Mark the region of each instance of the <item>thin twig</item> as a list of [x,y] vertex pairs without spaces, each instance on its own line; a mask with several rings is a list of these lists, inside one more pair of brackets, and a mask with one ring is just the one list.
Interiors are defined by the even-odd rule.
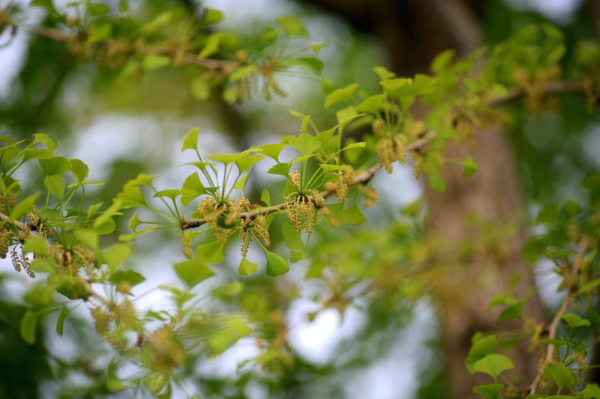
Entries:
[[11,224],[16,227],[20,230],[22,231],[26,231],[29,226],[25,223],[11,219],[10,217],[4,214],[0,213],[0,220],[1,220],[10,224]]
[[[551,81],[541,84],[539,88],[540,92],[550,95],[565,94],[583,95],[587,93],[583,83],[567,81]],[[499,107],[526,95],[526,92],[520,87],[515,87],[508,90],[506,95],[493,98],[484,104],[490,107]],[[240,219],[252,219],[259,215],[266,215],[284,209],[285,203],[280,204],[240,214]],[[363,172],[356,177],[351,185],[362,184],[366,183],[383,167],[383,163],[379,162]],[[407,146],[406,151],[408,152],[420,149],[429,144],[436,135],[434,131],[429,131],[416,141]],[[182,220],[182,229],[185,230],[199,227],[206,223],[206,220],[201,218]],[[334,189],[319,193],[324,198],[326,198],[334,193]]]
[[[218,70],[230,69],[238,65],[235,61],[219,60],[200,57],[192,53],[186,53],[179,55],[178,49],[157,47],[140,44],[133,45],[124,41],[112,40],[99,41],[93,44],[100,46],[121,45],[131,46],[140,53],[148,54],[165,55],[173,58],[177,58],[189,64],[200,65],[211,69]],[[42,26],[16,25],[19,27],[25,28],[30,32],[42,37],[61,42],[67,42],[74,39],[79,39],[78,35],[72,34],[48,27]]]
[[[570,303],[576,294],[577,290],[575,285],[569,288],[569,290],[556,314],[554,316],[549,327],[548,334],[548,338],[551,340],[556,338],[558,328],[562,319],[562,316],[567,312]],[[572,274],[577,275],[580,269],[582,268],[585,254],[589,247],[590,241],[588,236],[583,236],[580,242],[577,252],[573,261]],[[542,361],[542,365],[552,361],[554,357],[555,347],[551,342],[547,344],[546,353]],[[541,367],[530,387],[529,393],[535,394],[542,377],[542,372]]]

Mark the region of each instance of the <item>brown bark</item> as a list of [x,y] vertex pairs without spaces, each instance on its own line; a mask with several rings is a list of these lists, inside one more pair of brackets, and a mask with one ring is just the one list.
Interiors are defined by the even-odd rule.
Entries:
[[[479,128],[471,144],[450,144],[446,154],[447,158],[462,159],[471,154],[479,166],[477,173],[470,178],[462,178],[462,168],[449,164],[445,166],[443,174],[448,188],[447,192],[441,194],[427,188],[425,194],[428,210],[428,229],[431,236],[437,238],[435,282],[432,280],[432,294],[437,303],[447,364],[447,375],[450,397],[460,399],[473,397],[472,386],[490,382],[489,377],[468,374],[465,364],[473,334],[478,331],[508,330],[520,327],[516,322],[496,324],[498,313],[487,309],[487,305],[494,296],[507,290],[514,274],[522,275],[515,294],[522,294],[534,286],[532,271],[519,256],[525,235],[525,229],[520,219],[523,215],[523,201],[509,137],[497,126]],[[454,48],[462,56],[482,44],[478,22],[472,8],[460,0],[322,0],[313,2],[344,16],[356,27],[378,35],[390,53],[394,70],[402,75],[425,71],[431,60],[439,52],[448,48]],[[492,249],[459,253],[462,243],[467,242],[477,247],[486,233],[468,221],[474,215],[498,232],[508,221],[513,221],[515,230],[510,236],[500,237]],[[529,385],[535,376],[538,359],[521,345],[507,353],[517,365],[514,374],[522,377],[521,386]],[[543,313],[539,299],[535,294],[528,302],[524,312],[529,316],[541,320]],[[422,108],[418,113],[427,112]]]

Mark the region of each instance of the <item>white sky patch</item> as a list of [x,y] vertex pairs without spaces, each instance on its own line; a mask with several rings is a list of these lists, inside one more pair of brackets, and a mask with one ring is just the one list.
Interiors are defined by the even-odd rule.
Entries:
[[542,301],[548,308],[552,308],[557,305],[562,299],[564,293],[560,294],[556,291],[563,279],[553,270],[555,266],[551,261],[544,260],[539,262],[535,266],[535,280],[539,295]]
[[[7,99],[11,91],[11,85],[15,78],[19,73],[25,59],[29,38],[29,34],[21,29],[18,30],[16,36],[10,39],[11,33],[6,29],[0,36],[0,66],[0,99]],[[19,13],[18,22],[22,24],[37,24],[42,17],[44,11],[39,8],[30,8],[26,14]],[[0,0],[0,9],[10,3],[24,4],[27,2],[20,0]],[[8,45],[4,46],[7,42]]]
[[351,307],[346,310],[343,320],[339,311],[332,309],[321,310],[313,322],[307,321],[307,314],[320,308],[320,305],[305,298],[301,298],[295,301],[288,312],[288,324],[291,328],[288,337],[290,344],[304,357],[315,364],[323,364],[331,360],[337,345],[343,340],[351,337],[357,332],[364,321],[364,317],[361,312]]
[[389,399],[409,399],[413,398],[418,387],[420,370],[428,365],[432,354],[426,345],[427,341],[434,337],[437,333],[437,325],[433,307],[424,300],[417,304],[414,311],[415,318],[407,328],[401,330],[395,345],[389,351],[387,355],[375,361],[371,366],[359,371],[346,381],[346,399],[362,399],[366,398]]
[[536,11],[542,14],[558,23],[568,23],[572,18],[573,14],[581,4],[583,0],[506,0],[513,7],[519,9],[528,9]]
[[292,5],[289,1],[283,0],[246,0],[242,1],[238,0],[207,0],[203,2],[206,7],[213,8],[224,11],[225,19],[220,23],[219,28],[236,31],[245,30],[252,30],[256,28],[254,24],[258,20],[269,21],[283,14],[289,13],[293,10]]

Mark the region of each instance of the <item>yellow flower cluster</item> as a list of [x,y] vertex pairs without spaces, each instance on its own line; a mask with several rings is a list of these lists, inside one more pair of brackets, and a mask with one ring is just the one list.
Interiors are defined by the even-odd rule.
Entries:
[[20,246],[20,253],[21,254],[17,253],[16,247],[18,247],[15,245],[12,250],[11,254],[11,258],[13,266],[17,272],[24,270],[30,278],[35,278],[35,273],[32,269],[29,260],[27,256],[23,250],[23,245]]
[[309,233],[312,233],[316,218],[317,209],[326,210],[325,205],[325,201],[318,191],[312,190],[309,195],[303,194],[293,193],[286,197],[286,201],[284,210],[286,215],[291,223],[297,231],[305,230]]
[[366,185],[359,185],[358,187],[359,191],[364,195],[365,199],[365,204],[368,208],[369,207],[375,204],[379,197],[378,192],[374,187]]
[[354,181],[355,174],[354,171],[343,171],[338,171],[339,179],[333,181],[329,181],[324,184],[325,188],[329,191],[335,192],[336,197],[341,201],[347,201],[347,194],[349,187]]
[[150,355],[152,357],[153,363],[163,374],[167,375],[171,373],[172,369],[181,365],[185,358],[185,351],[182,343],[178,340],[172,327],[164,324],[163,326],[154,331],[148,338],[148,340],[144,348]]
[[3,227],[0,227],[0,256],[3,260],[7,256],[11,240],[11,239],[13,235],[11,231]]
[[535,114],[546,109],[556,109],[559,104],[558,96],[550,96],[544,93],[543,84],[546,82],[556,80],[560,78],[562,74],[562,68],[558,65],[554,65],[547,68],[536,71],[535,76],[530,76],[529,72],[523,69],[516,69],[513,74],[516,82],[521,86],[527,95],[527,105],[528,111]]
[[231,235],[239,219],[240,214],[238,205],[229,199],[222,203],[217,202],[213,197],[207,197],[201,202],[200,202],[197,209],[200,216],[204,218],[213,229],[213,233],[217,239],[224,244],[226,244],[230,235]]
[[300,172],[296,171],[293,171],[289,173],[289,178],[294,188],[299,191],[301,188],[301,176]]
[[267,101],[271,101],[274,93],[282,97],[287,97],[288,94],[283,90],[274,77],[274,68],[278,66],[275,60],[270,60],[263,65],[260,72],[263,77],[263,93],[264,97]]
[[187,236],[186,234],[182,235],[180,243],[183,255],[187,258],[189,259],[193,258],[193,254],[191,246],[192,244],[192,240],[191,236]]
[[392,162],[398,161],[402,164],[406,164],[406,137],[402,135],[397,135],[392,138],[380,139],[376,146],[376,152],[378,156],[384,164],[386,170],[389,174],[393,171]]
[[253,85],[251,80],[248,76],[240,79],[236,83],[236,100],[239,104],[243,104],[247,100],[251,98],[252,94]]
[[266,221],[266,217],[263,215],[257,215],[253,220],[245,219],[243,220],[242,225],[239,230],[239,234],[242,241],[242,245],[241,250],[242,256],[246,256],[248,251],[249,245],[251,241],[251,236],[250,232],[253,232],[256,237],[262,241],[266,246],[270,246],[270,236],[267,228]]

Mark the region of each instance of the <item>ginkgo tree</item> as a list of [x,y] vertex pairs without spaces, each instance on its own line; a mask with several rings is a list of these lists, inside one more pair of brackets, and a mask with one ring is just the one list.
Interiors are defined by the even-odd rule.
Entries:
[[[89,203],[86,188],[104,183],[90,179],[85,160],[57,155],[58,142],[48,134],[31,132],[30,139],[17,141],[2,135],[0,194],[0,256],[10,258],[15,270],[37,280],[19,324],[22,340],[34,345],[39,323],[47,314],[57,313],[56,330],[60,335],[73,307],[85,303],[97,331],[116,354],[102,377],[109,391],[134,390],[169,398],[175,385],[190,377],[189,362],[202,356],[219,356],[243,337],[255,337],[261,353],[240,365],[240,385],[259,379],[272,387],[294,366],[284,317],[277,309],[277,301],[287,300],[285,291],[256,291],[251,285],[264,277],[277,281],[301,260],[309,264],[304,280],[321,279],[331,294],[319,301],[322,309],[336,308],[341,314],[367,297],[405,304],[426,296],[433,268],[428,268],[427,245],[420,230],[423,216],[419,203],[411,205],[387,230],[371,231],[368,226],[363,207],[377,206],[378,192],[369,184],[374,175],[392,172],[396,164],[412,163],[416,180],[423,174],[432,188],[443,193],[447,187],[441,172],[447,163],[462,164],[466,178],[479,171],[473,158],[449,159],[443,153],[449,143],[470,141],[480,125],[499,122],[504,106],[514,102],[534,112],[548,106],[559,96],[580,96],[586,99],[591,113],[597,105],[600,83],[600,45],[583,44],[566,60],[562,33],[550,24],[526,26],[505,42],[458,60],[450,50],[437,55],[431,66],[432,74],[401,77],[381,66],[365,73],[375,73],[381,86],[377,92],[368,92],[355,83],[340,88],[324,80],[327,95],[323,107],[336,116],[334,125],[322,126],[309,115],[292,109],[300,133],[235,153],[207,153],[202,144],[202,125],[182,135],[181,151],[195,154],[196,160],[185,164],[195,170],[174,188],[157,188],[154,175],[143,173],[126,183],[110,203]],[[226,102],[244,104],[257,95],[267,99],[287,95],[277,80],[277,73],[300,68],[318,75],[324,67],[317,55],[325,43],[311,41],[302,21],[292,16],[279,17],[249,44],[233,34],[212,28],[223,18],[221,11],[205,8],[199,21],[174,8],[139,22],[128,14],[128,1],[121,0],[116,8],[100,2],[73,1],[60,11],[49,1],[33,1],[25,8],[12,4],[0,10],[0,31],[11,37],[23,31],[63,45],[82,61],[117,70],[120,78],[131,78],[166,68],[194,68],[189,90],[199,101],[218,95]],[[570,201],[558,206],[548,205],[533,222],[543,233],[529,238],[523,253],[531,262],[543,257],[553,262],[566,296],[548,326],[522,312],[528,297],[515,297],[511,290],[494,298],[490,306],[502,307],[498,320],[521,319],[522,331],[509,335],[488,332],[475,334],[465,368],[488,377],[488,383],[472,387],[474,392],[488,398],[600,397],[599,385],[586,382],[592,345],[597,341],[598,316],[593,308],[600,285],[597,250],[600,233],[600,174],[591,174],[582,181],[590,199],[583,205]],[[173,303],[160,310],[140,310],[134,303],[136,285],[145,281],[143,264],[127,269],[123,264],[135,253],[138,237],[161,233],[180,237],[182,258],[172,266],[182,285],[156,287],[169,293]],[[205,295],[197,289],[225,269],[224,250],[235,241],[240,243],[237,279],[212,290],[208,295],[227,304],[227,311],[213,312],[203,306]],[[528,342],[532,353],[542,353],[537,375],[531,381],[506,373],[515,365],[502,351],[520,341]],[[256,177],[252,167],[267,160],[272,165],[267,173],[281,180],[277,190],[264,186],[259,197],[246,194],[248,182]],[[47,16],[43,25],[23,23],[28,7],[43,8]],[[130,233],[115,235],[118,221],[127,217]],[[414,104],[426,104],[431,111],[419,118],[413,113]],[[14,178],[26,167],[29,183]],[[272,235],[281,236],[284,246],[272,246]],[[218,393],[199,390],[194,397],[210,397]],[[133,364],[137,372],[125,376],[122,371]],[[295,152],[292,158],[282,155],[283,150]]]

